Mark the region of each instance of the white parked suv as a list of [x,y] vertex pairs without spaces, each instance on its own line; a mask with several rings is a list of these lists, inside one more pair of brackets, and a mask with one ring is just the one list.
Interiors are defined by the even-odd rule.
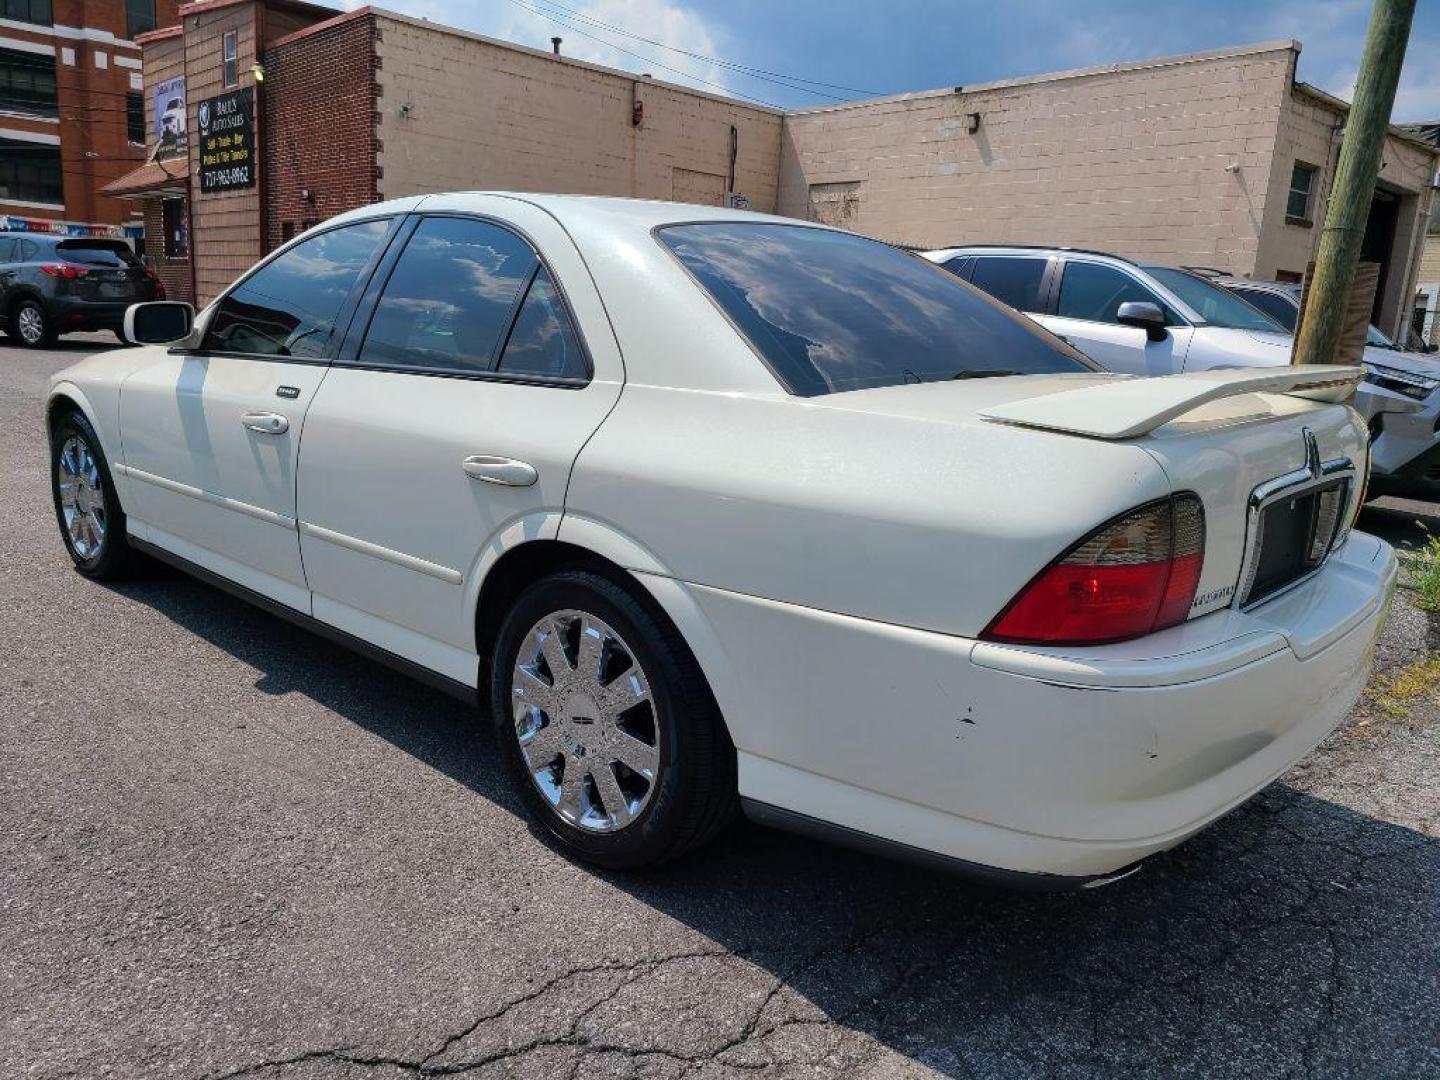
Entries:
[[[1290,329],[1220,284],[1211,276],[1191,269],[1142,264],[1111,254],[1058,247],[971,246],[939,249],[922,253],[977,287],[1025,313],[1111,371],[1152,377],[1220,368],[1282,366],[1288,364],[1293,343]],[[1355,408],[1368,420],[1376,444],[1372,477],[1385,487],[1402,477],[1440,489],[1440,439],[1435,432],[1440,393],[1421,415],[1421,402],[1440,387],[1440,365],[1427,358],[1371,347],[1366,354],[1367,378],[1356,393]]]
[[[1383,409],[1367,410],[1372,442],[1371,492],[1413,495],[1429,498],[1440,496],[1440,361],[1427,354],[1403,349],[1374,326],[1369,328],[1365,353],[1365,386],[1362,392],[1369,402],[1384,402]],[[1292,333],[1297,323],[1300,309],[1301,285],[1230,277],[1218,277],[1214,280],[1272,317]]]

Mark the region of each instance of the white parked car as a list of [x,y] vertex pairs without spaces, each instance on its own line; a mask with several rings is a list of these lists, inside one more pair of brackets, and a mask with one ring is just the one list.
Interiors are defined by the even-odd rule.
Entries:
[[128,313],[130,337],[155,344],[87,359],[56,376],[48,399],[56,509],[68,552],[83,575],[113,577],[137,550],[170,561],[304,625],[490,707],[505,760],[534,814],[568,851],[611,867],[671,858],[707,840],[743,805],[755,818],[1047,885],[1099,883],[1176,844],[1257,792],[1336,727],[1360,692],[1396,574],[1392,550],[1352,529],[1366,462],[1366,427],[1344,404],[1357,373],[1343,367],[1212,373],[1144,380],[1109,375],[1032,323],[925,261],[850,233],[735,210],[560,195],[448,194],[386,202],[331,219],[272,254],[195,319],[182,304],[139,304]]
[[[1372,325],[1368,330],[1364,359],[1364,381],[1356,403],[1370,424],[1372,461],[1370,494],[1394,494],[1433,499],[1440,495],[1440,362],[1430,353],[1406,351]],[[1301,285],[1217,276],[1214,280],[1273,318],[1293,334],[1300,313]]]
[[[1220,368],[1285,366],[1291,359],[1299,287],[1245,281],[1240,303],[1236,282],[1213,271],[1140,264],[1117,255],[1067,248],[998,245],[943,248],[922,254],[1036,320],[1111,371],[1155,376]],[[1374,437],[1370,493],[1440,494],[1440,435],[1435,430],[1440,393],[1428,411],[1420,403],[1440,387],[1440,366],[1428,358],[1401,355],[1372,327],[1371,346],[1365,350],[1366,377],[1356,393],[1355,408],[1367,419]]]

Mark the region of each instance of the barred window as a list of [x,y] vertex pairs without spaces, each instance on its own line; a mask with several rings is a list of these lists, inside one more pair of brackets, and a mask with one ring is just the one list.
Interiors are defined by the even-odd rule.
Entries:
[[64,203],[60,146],[27,142],[8,138],[0,138],[0,199],[27,202],[59,204]]
[[0,0],[0,16],[8,19],[45,25],[53,25],[51,0]]
[[58,116],[58,100],[54,56],[0,47],[0,109],[50,117]]

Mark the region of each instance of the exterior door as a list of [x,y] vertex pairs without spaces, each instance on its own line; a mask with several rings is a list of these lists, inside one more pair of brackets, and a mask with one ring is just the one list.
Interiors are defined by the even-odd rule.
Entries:
[[300,545],[317,618],[460,682],[476,684],[475,609],[479,580],[490,559],[512,542],[556,536],[573,461],[620,394],[621,371],[613,335],[577,251],[555,221],[538,208],[499,197],[490,202],[507,223],[471,214],[445,213],[447,202],[441,196],[425,202],[425,216],[411,219],[373,284],[339,359],[316,395],[307,418],[299,478]]
[[380,219],[338,227],[300,242],[261,266],[218,302],[207,324],[200,347],[192,351],[151,349],[152,361],[142,365],[122,384],[120,418],[124,468],[131,482],[130,518],[137,535],[271,598],[306,612],[310,608],[298,541],[295,504],[297,454],[303,422],[353,305],[358,284],[377,260],[394,222]]
[[[1171,375],[1182,371],[1193,330],[1151,290],[1135,278],[1110,265],[1067,259],[1063,267],[1055,313],[1038,317],[1039,322],[1110,371],[1145,376]],[[1133,301],[1154,303],[1168,316],[1166,338],[1153,342],[1145,330],[1117,323],[1116,317],[1120,304]]]

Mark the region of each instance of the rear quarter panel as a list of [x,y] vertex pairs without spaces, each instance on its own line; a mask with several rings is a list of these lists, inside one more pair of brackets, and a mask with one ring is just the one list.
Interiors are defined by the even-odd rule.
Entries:
[[608,531],[629,568],[715,588],[896,624],[973,637],[1050,560],[1103,520],[1169,492],[1169,483],[1153,458],[1133,447],[967,420],[888,415],[791,398],[765,398],[631,386],[579,456],[569,490],[560,539]]

